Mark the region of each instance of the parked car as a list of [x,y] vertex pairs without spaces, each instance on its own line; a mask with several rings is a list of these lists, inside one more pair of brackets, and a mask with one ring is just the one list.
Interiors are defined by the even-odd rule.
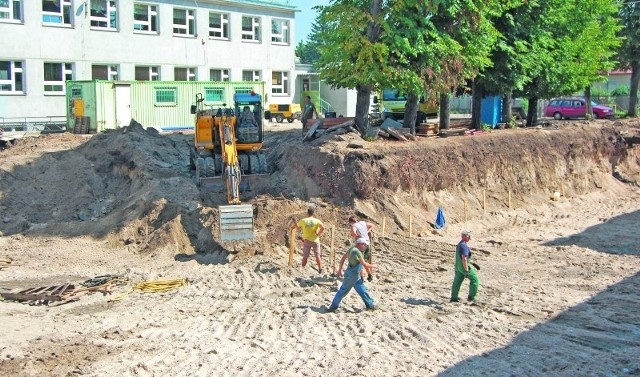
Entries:
[[[545,116],[549,117],[553,117],[557,120],[564,118],[573,118],[586,117],[586,101],[582,98],[557,98],[551,100],[545,109]],[[592,110],[594,118],[607,118],[614,115],[613,109],[607,106],[600,105],[592,101]]]

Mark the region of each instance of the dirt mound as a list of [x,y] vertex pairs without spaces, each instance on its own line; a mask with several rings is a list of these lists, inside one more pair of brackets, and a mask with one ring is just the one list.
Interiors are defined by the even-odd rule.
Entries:
[[[617,174],[632,184],[637,184],[640,170],[637,148],[627,148],[623,135],[638,135],[638,122],[593,121],[589,122],[564,122],[562,127],[500,131],[478,137],[429,138],[407,143],[384,141],[368,143],[361,149],[347,148],[351,139],[360,139],[357,135],[322,138],[311,143],[303,143],[299,130],[275,131],[267,133],[265,148],[271,170],[263,185],[244,195],[244,201],[254,203],[257,238],[255,243],[234,248],[247,254],[278,252],[285,247],[288,223],[302,217],[311,200],[317,205],[319,218],[345,232],[347,215],[354,212],[380,223],[382,215],[394,219],[388,231],[406,231],[411,213],[419,231],[428,230],[438,207],[446,207],[450,217],[461,218],[464,213],[482,210],[487,196],[494,208],[507,206],[507,192],[513,206],[547,200],[550,193],[562,189],[568,195],[577,195],[602,185],[602,175]],[[132,126],[84,139],[69,134],[22,141],[2,154],[5,165],[0,173],[0,231],[6,235],[21,233],[72,237],[86,235],[106,240],[113,245],[130,245],[131,250],[168,256],[225,249],[217,241],[217,206],[225,203],[224,194],[208,192],[196,185],[189,167],[190,135],[160,135],[155,130]],[[35,148],[42,150],[38,159],[22,164],[19,155],[33,153]],[[77,144],[72,150],[45,149],[56,145],[58,149]]]
[[[199,191],[190,178],[188,163],[179,141],[160,135],[152,129],[146,131],[140,126],[122,128],[116,132],[97,135],[77,145],[74,149],[44,153],[36,160],[23,165],[16,164],[11,171],[3,171],[0,188],[3,193],[2,204],[2,231],[5,235],[20,232],[35,234],[57,234],[67,236],[89,235],[100,238],[115,234],[122,242],[143,244],[140,240],[149,236],[147,229],[153,229],[175,219],[183,213],[197,209],[200,204]],[[11,156],[19,155],[25,149],[38,148],[42,140],[25,140],[4,153]],[[66,134],[58,138],[63,144],[74,136]],[[47,143],[53,142],[53,138],[46,138]]]

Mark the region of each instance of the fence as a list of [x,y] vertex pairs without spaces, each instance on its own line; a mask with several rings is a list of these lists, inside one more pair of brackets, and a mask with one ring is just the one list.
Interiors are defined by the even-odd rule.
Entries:
[[0,129],[5,135],[11,132],[34,132],[32,131],[43,133],[58,133],[65,132],[66,128],[66,117],[62,116],[49,116],[47,117],[20,117],[10,118],[0,117]]

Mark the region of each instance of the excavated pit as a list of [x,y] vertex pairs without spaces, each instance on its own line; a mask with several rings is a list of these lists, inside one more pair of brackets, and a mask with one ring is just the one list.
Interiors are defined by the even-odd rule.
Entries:
[[[198,187],[189,168],[189,147],[193,135],[162,135],[151,129],[133,126],[87,138],[68,134],[25,139],[0,153],[3,163],[0,178],[0,230],[4,236],[19,234],[42,236],[53,235],[67,237],[88,236],[106,240],[113,246],[128,245],[132,251],[170,257],[186,254],[229,251],[247,254],[278,252],[285,248],[288,223],[303,216],[310,202],[318,206],[318,217],[346,232],[346,217],[355,212],[380,225],[383,217],[394,220],[387,224],[388,232],[405,232],[411,227],[415,234],[430,231],[437,209],[442,207],[451,223],[483,212],[530,206],[547,201],[557,191],[570,198],[595,190],[611,189],[614,196],[613,180],[636,186],[640,181],[640,155],[634,142],[640,133],[640,120],[615,121],[588,121],[557,122],[543,129],[500,130],[474,137],[421,138],[416,143],[384,140],[365,142],[356,135],[325,136],[305,144],[299,129],[267,132],[265,145],[271,173],[250,192],[242,194],[244,202],[255,204],[256,242],[229,246],[218,243],[217,205],[225,205],[225,194],[208,191]],[[355,141],[361,148],[347,147]],[[40,156],[32,161],[34,152]]]

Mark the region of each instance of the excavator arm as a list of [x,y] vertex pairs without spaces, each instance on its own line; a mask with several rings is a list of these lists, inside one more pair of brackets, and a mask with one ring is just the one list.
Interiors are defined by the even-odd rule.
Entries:
[[241,169],[236,142],[235,131],[233,126],[236,118],[232,116],[227,112],[218,118],[220,123],[218,125],[223,167],[223,174],[226,184],[228,205],[219,207],[220,235],[222,241],[227,241],[253,239],[254,235],[253,226],[253,205],[242,205],[240,199],[240,184],[242,176]]
[[222,116],[219,129],[222,148],[223,170],[226,183],[228,202],[230,204],[240,204],[240,191],[241,171],[235,139],[235,133],[232,125],[236,117],[231,117],[226,114]]

